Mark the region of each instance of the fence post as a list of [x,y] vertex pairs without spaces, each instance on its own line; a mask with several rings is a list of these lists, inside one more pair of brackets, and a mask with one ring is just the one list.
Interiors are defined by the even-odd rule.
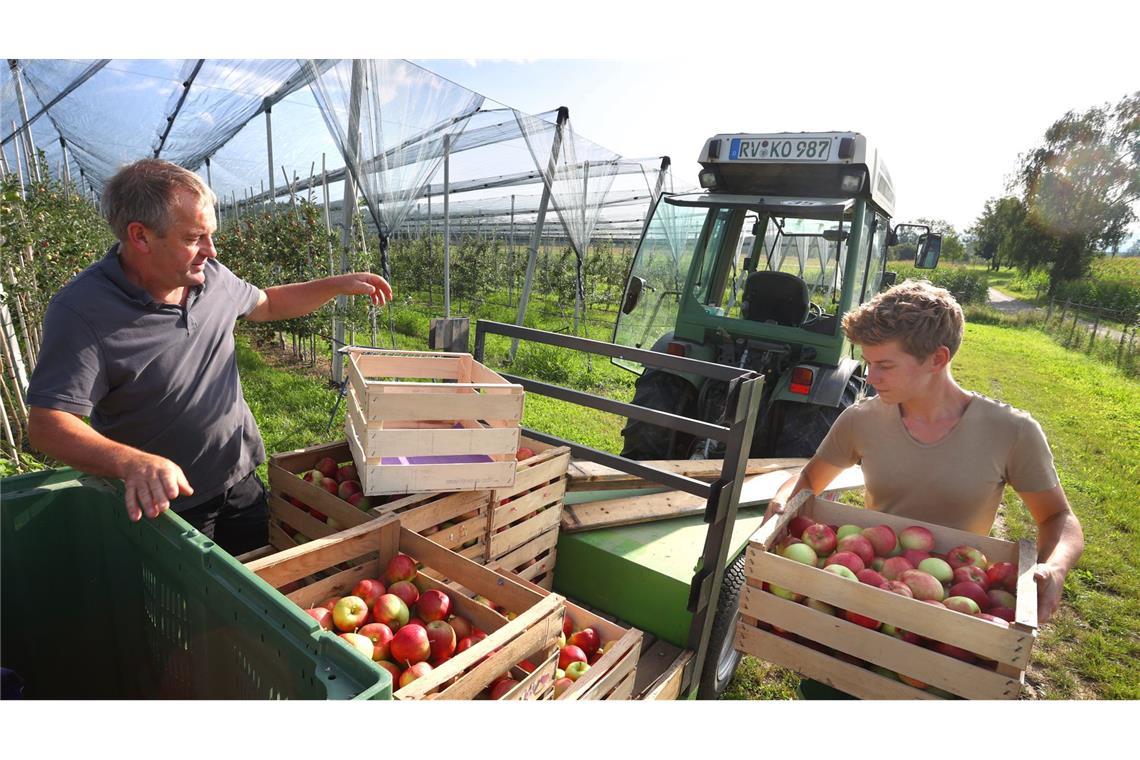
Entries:
[[1098,330],[1101,313],[1098,309],[1094,321],[1094,325],[1087,350],[1091,353]]
[[1062,326],[1064,322],[1067,310],[1070,304],[1068,298],[1062,308],[1058,323],[1058,327]]
[[1080,312],[1079,305],[1074,305],[1074,319],[1067,341],[1067,346],[1071,346],[1075,336],[1075,332],[1079,318]]
[[1047,309],[1047,313],[1045,319],[1046,327],[1050,319],[1054,307],[1054,303],[1055,297],[1051,296],[1049,302]]
[[1126,325],[1122,327],[1120,343],[1119,341],[1118,350],[1116,358],[1116,363],[1118,367],[1121,366],[1121,360],[1123,352],[1124,343],[1128,330]]

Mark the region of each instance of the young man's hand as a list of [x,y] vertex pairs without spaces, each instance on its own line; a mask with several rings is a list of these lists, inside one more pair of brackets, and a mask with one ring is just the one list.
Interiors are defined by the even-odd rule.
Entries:
[[375,306],[381,306],[392,300],[392,290],[390,284],[381,276],[367,272],[357,272],[342,275],[340,284],[345,295],[367,295]]

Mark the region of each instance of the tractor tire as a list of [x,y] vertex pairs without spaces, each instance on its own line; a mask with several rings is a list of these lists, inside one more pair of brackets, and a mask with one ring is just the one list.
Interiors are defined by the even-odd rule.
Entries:
[[[693,436],[638,420],[629,419],[622,431],[624,442],[621,456],[636,460],[656,460],[685,458],[692,443]],[[632,403],[636,405],[690,417],[695,416],[696,392],[691,384],[679,376],[665,372],[647,370],[637,382]]]
[[745,555],[743,553],[728,565],[725,570],[698,690],[698,699],[718,699],[731,681],[742,657],[741,653],[735,650],[734,643],[737,622],[740,618],[739,607],[740,594],[745,583]]
[[781,458],[812,457],[841,413],[855,402],[858,389],[857,381],[851,379],[845,389],[839,406],[835,407],[787,402],[778,402],[782,408],[778,412],[782,417],[782,424],[770,451],[766,456]]

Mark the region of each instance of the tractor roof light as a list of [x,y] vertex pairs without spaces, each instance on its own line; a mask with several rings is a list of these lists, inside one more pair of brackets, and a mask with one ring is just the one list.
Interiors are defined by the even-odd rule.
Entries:
[[866,172],[862,171],[856,172],[846,172],[842,175],[840,188],[842,192],[852,194],[860,193],[863,189],[866,178]]
[[814,369],[804,366],[798,366],[793,369],[789,388],[792,393],[809,396],[814,379]]
[[702,188],[711,190],[715,190],[718,185],[718,180],[717,173],[711,169],[704,169],[699,174],[699,182]]

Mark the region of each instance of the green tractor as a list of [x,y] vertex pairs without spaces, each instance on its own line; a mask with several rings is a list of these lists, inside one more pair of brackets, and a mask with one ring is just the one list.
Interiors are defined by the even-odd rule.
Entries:
[[[708,139],[699,158],[701,193],[661,196],[647,223],[633,261],[612,342],[752,370],[765,376],[764,389],[750,454],[755,457],[811,457],[840,412],[869,390],[855,349],[840,329],[843,316],[893,283],[894,274],[886,271],[887,249],[902,238],[916,240],[916,267],[930,270],[937,265],[942,238],[923,225],[889,225],[895,198],[891,178],[878,151],[858,132],[723,134]],[[708,421],[724,418],[727,383],[660,369],[648,369],[619,359],[614,362],[640,374],[632,404]],[[723,457],[723,450],[712,442],[630,418],[623,430],[625,457],[645,460]]]

